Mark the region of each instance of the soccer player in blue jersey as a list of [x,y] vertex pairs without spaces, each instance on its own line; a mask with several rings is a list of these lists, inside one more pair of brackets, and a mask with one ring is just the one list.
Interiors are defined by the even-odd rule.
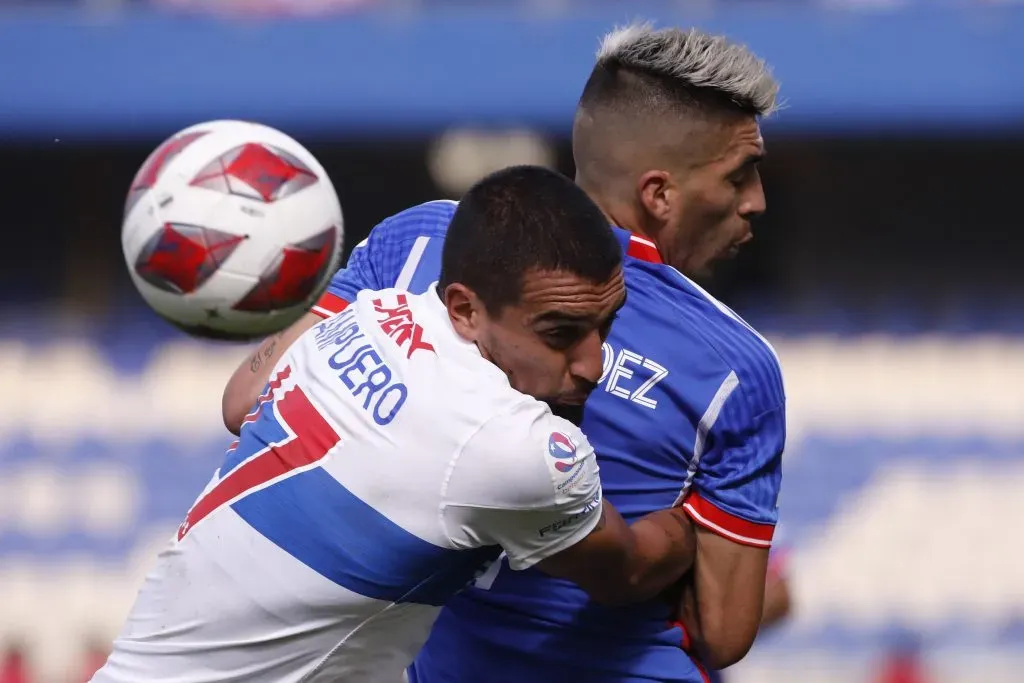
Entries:
[[[769,549],[776,519],[785,431],[785,401],[779,362],[770,345],[753,329],[689,278],[705,276],[717,261],[731,257],[751,236],[751,222],[766,209],[757,164],[765,153],[758,120],[775,109],[777,85],[764,63],[743,46],[699,32],[634,25],[607,35],[580,101],[572,131],[578,181],[616,226],[626,257],[627,301],[604,347],[604,373],[582,416],[582,426],[597,450],[605,493],[627,520],[681,503],[693,521],[696,544],[695,570],[680,586],[680,596],[620,609],[592,604],[576,585],[529,571],[512,571],[505,560],[495,563],[473,585],[448,602],[408,677],[415,682],[567,681],[708,681],[707,668],[723,668],[741,659],[752,644],[762,617]],[[395,286],[421,292],[437,277],[441,244],[455,204],[443,201],[421,205],[383,221],[356,250],[313,311],[292,329],[267,341],[236,373],[225,392],[225,422],[231,429],[249,408],[270,372],[266,367],[299,332],[345,307],[361,289]],[[572,343],[574,320],[529,321],[553,348]]]
[[[791,612],[792,603],[789,574],[787,568],[787,551],[784,544],[780,548],[779,535],[778,529],[773,539],[773,545],[770,556],[765,587],[764,602],[759,634],[777,627],[787,620]],[[732,680],[722,672],[714,669],[707,669],[709,683],[725,683]]]

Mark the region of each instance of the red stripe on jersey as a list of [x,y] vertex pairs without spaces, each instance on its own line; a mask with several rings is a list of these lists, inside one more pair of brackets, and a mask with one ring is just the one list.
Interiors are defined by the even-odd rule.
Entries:
[[628,256],[649,262],[659,264],[663,263],[662,259],[656,245],[650,240],[635,235],[631,235],[627,252]]
[[705,667],[699,661],[690,651],[692,644],[691,638],[684,624],[680,621],[672,621],[669,626],[680,628],[682,635],[680,644],[680,648],[687,654],[697,669],[702,679],[703,683],[710,683],[710,678]]
[[[254,422],[259,418],[262,408],[271,398],[274,392],[281,387],[283,381],[289,378],[291,373],[290,366],[286,366],[273,377],[269,382],[264,393],[259,396],[254,407],[251,412],[244,417],[241,424],[243,426],[248,423]],[[239,445],[237,439],[228,450],[231,450]]]
[[703,527],[719,535],[744,545],[759,547],[770,547],[775,525],[754,523],[743,519],[722,510],[693,491],[686,498],[683,504],[684,508],[693,521]]
[[348,306],[349,302],[329,292],[325,292],[310,311],[324,318],[328,318],[345,310]]
[[710,677],[705,667],[694,657],[688,653],[691,660],[697,669],[701,677],[703,683],[710,683]]
[[679,628],[682,632],[682,636],[680,644],[680,648],[687,652],[690,649],[691,645],[691,639],[687,630],[683,623],[680,621],[670,621],[670,626]]
[[291,474],[296,474],[321,460],[340,441],[340,437],[309,400],[300,387],[293,387],[275,404],[283,424],[292,434],[283,442],[269,446],[233,470],[195,503],[180,527],[177,535],[179,542],[197,524],[220,507],[234,502],[248,494]]

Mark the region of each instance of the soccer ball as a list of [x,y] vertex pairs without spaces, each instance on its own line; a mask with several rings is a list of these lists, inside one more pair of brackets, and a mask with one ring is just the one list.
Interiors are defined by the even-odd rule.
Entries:
[[143,298],[159,315],[193,335],[226,339],[249,339],[281,331],[301,316],[324,290],[338,267],[342,251],[343,223],[339,201],[327,174],[311,153],[290,137],[270,127],[242,121],[214,121],[191,126],[168,139],[149,156],[133,180],[125,206],[121,241],[131,277]]

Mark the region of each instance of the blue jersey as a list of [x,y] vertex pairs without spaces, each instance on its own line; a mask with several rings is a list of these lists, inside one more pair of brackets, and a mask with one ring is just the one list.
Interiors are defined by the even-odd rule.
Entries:
[[[605,494],[628,521],[681,502],[694,522],[735,542],[760,547],[770,546],[776,519],[785,431],[784,394],[779,362],[770,345],[734,313],[673,268],[662,263],[653,244],[616,229],[624,248],[627,300],[603,348],[604,370],[599,386],[588,400],[582,427],[597,452]],[[686,653],[687,635],[668,623],[669,606],[660,600],[616,609],[593,604],[575,584],[533,570],[511,571],[505,560],[495,563],[476,583],[448,602],[409,675],[414,683],[501,681],[559,682],[567,680],[706,682],[708,673]],[[396,286],[421,291],[438,278],[444,233],[457,205],[453,202],[430,202],[384,220],[355,251],[314,310],[325,316],[338,311],[361,290]]]

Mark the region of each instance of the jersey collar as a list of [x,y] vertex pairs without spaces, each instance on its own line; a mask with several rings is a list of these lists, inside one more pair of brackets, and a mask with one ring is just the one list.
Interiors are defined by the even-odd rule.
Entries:
[[623,250],[626,255],[636,259],[652,263],[659,264],[664,263],[655,244],[651,241],[633,234],[626,230],[613,226],[613,231],[622,246]]

